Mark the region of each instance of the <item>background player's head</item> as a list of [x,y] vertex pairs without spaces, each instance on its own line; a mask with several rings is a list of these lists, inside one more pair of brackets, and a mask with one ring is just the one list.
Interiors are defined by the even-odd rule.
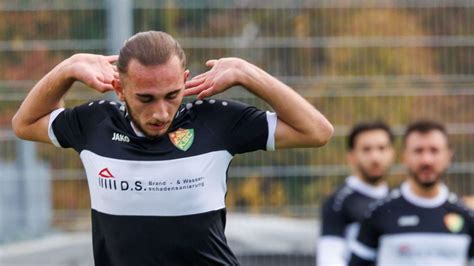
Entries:
[[413,123],[408,126],[403,137],[403,143],[404,147],[403,154],[403,162],[407,168],[410,175],[414,182],[422,187],[427,188],[432,187],[439,182],[442,176],[449,166],[453,154],[449,144],[447,132],[444,126],[438,122],[426,120],[422,120]]
[[386,175],[394,159],[394,151],[393,146],[394,136],[389,126],[381,121],[371,121],[367,122],[364,122],[354,125],[349,134],[348,141],[348,160],[355,175],[356,175],[364,181],[371,184],[378,184],[382,179],[382,177]]
[[121,101],[125,101],[131,120],[147,137],[159,137],[167,132],[183,99],[185,82],[190,72],[186,70],[186,58],[184,52],[177,41],[167,33],[155,31],[137,33],[125,42],[124,46],[121,48],[117,65],[121,77],[112,82]]

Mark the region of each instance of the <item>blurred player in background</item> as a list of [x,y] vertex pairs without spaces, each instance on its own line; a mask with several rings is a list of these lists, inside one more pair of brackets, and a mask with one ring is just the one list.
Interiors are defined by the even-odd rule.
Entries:
[[451,161],[453,154],[449,144],[447,133],[443,125],[432,121],[418,121],[408,126],[403,138],[403,162],[409,172],[409,178],[383,202],[376,206],[362,223],[357,240],[351,247],[353,254],[349,265],[438,265],[465,266],[467,259],[474,257],[474,248],[472,240],[474,239],[474,220],[472,212],[465,207],[458,199],[456,195],[449,192],[442,179]]
[[380,121],[372,121],[356,124],[352,129],[348,137],[348,150],[347,157],[353,174],[346,178],[345,184],[331,195],[325,202],[322,209],[322,223],[321,234],[317,247],[317,266],[323,266],[346,265],[350,257],[349,243],[355,239],[359,227],[359,223],[370,204],[387,196],[389,191],[385,178],[393,162],[394,154],[393,144],[394,136],[388,125]]
[[[30,92],[13,119],[13,129],[20,138],[49,143],[65,148],[72,147],[79,153],[86,171],[91,196],[93,243],[95,264],[120,266],[193,265],[238,265],[237,259],[227,244],[224,232],[226,217],[225,203],[227,170],[234,155],[257,150],[268,150],[296,147],[315,147],[324,145],[332,135],[333,127],[320,112],[293,90],[256,66],[238,58],[211,60],[206,63],[210,70],[188,81],[185,55],[178,42],[166,33],[151,31],[136,34],[125,42],[118,57],[87,54],[77,54],[63,61],[40,80]],[[115,90],[123,104],[104,100],[94,101],[72,108],[63,109],[63,98],[76,80],[102,92]],[[229,100],[204,99],[233,87],[239,84],[269,104],[275,112],[266,112],[245,104]],[[182,105],[182,100],[185,95],[198,95],[198,100]]]

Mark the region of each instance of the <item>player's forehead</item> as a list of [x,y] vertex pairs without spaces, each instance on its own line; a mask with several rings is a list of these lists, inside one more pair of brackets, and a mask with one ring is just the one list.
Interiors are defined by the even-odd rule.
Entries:
[[438,149],[445,148],[449,148],[447,136],[442,132],[438,130],[431,130],[427,132],[423,132],[415,131],[411,133],[406,137],[405,144],[405,149],[409,150],[423,148],[440,148]]
[[389,134],[384,130],[382,129],[370,129],[372,130],[367,130],[360,133],[355,137],[354,144],[354,148],[356,149],[363,146],[382,145],[390,145],[391,143]]
[[148,66],[143,65],[137,60],[133,59],[130,61],[127,74],[123,78],[125,88],[130,90],[134,93],[142,93],[156,95],[164,95],[174,91],[180,89],[184,86],[184,71],[177,57],[174,56],[164,64]]

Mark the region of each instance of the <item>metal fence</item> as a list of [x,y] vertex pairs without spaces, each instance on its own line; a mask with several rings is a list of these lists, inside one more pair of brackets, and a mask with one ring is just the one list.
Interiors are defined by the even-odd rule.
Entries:
[[[375,1],[324,0],[318,1],[248,1],[244,0],[170,1],[123,1],[14,1],[0,0],[0,150],[0,165],[15,164],[19,154],[17,141],[10,131],[9,121],[26,93],[39,78],[62,59],[77,52],[109,53],[121,45],[123,32],[134,32],[154,29],[167,31],[178,39],[186,51],[192,75],[203,72],[206,59],[228,56],[238,56],[253,62],[290,85],[303,95],[334,123],[337,131],[330,143],[321,149],[300,149],[271,152],[259,152],[238,156],[234,161],[229,172],[227,204],[231,213],[272,214],[284,217],[316,220],[321,200],[339,184],[348,173],[345,158],[345,137],[350,125],[361,120],[381,118],[393,125],[398,136],[408,122],[418,118],[432,118],[443,122],[447,125],[457,155],[446,179],[452,190],[462,195],[473,195],[474,151],[473,137],[474,131],[474,91],[471,87],[474,82],[474,2],[461,0]],[[37,145],[36,157],[50,172],[52,217],[50,227],[71,230],[87,229],[89,225],[89,199],[86,179],[77,155],[71,151],[59,151],[51,146]],[[101,96],[77,84],[67,97],[70,106]],[[241,88],[235,88],[222,96],[244,101],[265,108],[269,107]],[[392,172],[391,182],[394,186],[404,178],[403,168],[397,163]],[[2,171],[0,187],[10,187],[16,182]],[[128,13],[131,23],[121,33],[117,26]],[[13,216],[0,216],[4,222]],[[20,233],[11,238],[23,238]]]

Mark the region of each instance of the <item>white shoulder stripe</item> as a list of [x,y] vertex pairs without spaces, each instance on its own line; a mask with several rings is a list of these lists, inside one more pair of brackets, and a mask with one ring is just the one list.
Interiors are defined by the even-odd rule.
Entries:
[[367,246],[363,244],[358,241],[352,241],[349,243],[351,252],[363,259],[371,261],[375,261],[377,252],[376,251],[376,250]]
[[347,265],[348,258],[349,252],[345,239],[341,237],[333,236],[321,236],[318,240],[317,250],[316,252],[317,258],[316,265],[321,266],[343,266]]
[[56,137],[52,128],[52,124],[59,114],[65,110],[64,108],[61,108],[54,110],[50,115],[48,127],[48,135],[52,143],[56,146],[61,148],[61,146],[58,141]]
[[267,121],[268,125],[268,135],[266,149],[268,151],[274,151],[275,149],[275,134],[277,123],[277,115],[276,113],[267,111],[266,114]]

